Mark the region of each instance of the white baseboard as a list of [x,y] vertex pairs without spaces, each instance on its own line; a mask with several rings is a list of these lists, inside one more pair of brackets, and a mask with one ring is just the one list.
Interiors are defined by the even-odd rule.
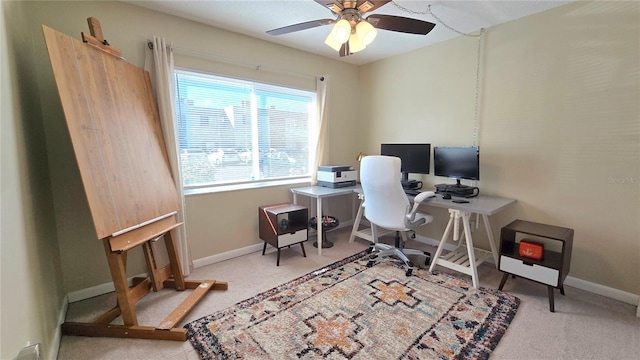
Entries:
[[226,260],[245,255],[249,254],[254,252],[261,251],[264,245],[263,243],[259,243],[238,249],[236,249],[226,252],[198,259],[193,261],[194,268],[197,268],[209,265]]
[[[633,305],[640,305],[639,300],[640,296],[634,294],[587,281],[573,277],[567,276],[564,282],[564,284],[599,295],[603,296]],[[640,311],[635,315],[640,316]]]
[[[638,295],[594,283],[569,276],[565,280],[565,284],[586,291],[630,304],[638,306],[637,315],[640,318],[640,296]],[[262,250],[264,243],[259,243],[253,245],[198,259],[193,261],[194,268],[205,266]],[[111,282],[76,291],[68,294],[68,303],[74,302],[115,291],[114,284]],[[433,246],[438,246],[440,240],[425,237],[417,235],[414,240]],[[445,244],[445,250],[449,251],[455,249],[456,245],[451,243]],[[352,226],[352,222],[346,221],[337,228]],[[129,280],[131,285],[132,276]],[[141,276],[147,276],[147,274],[142,274]],[[491,258],[488,262],[493,262]]]
[[[637,311],[636,316],[640,318],[640,296],[632,293],[626,292],[620,290],[573,277],[567,276],[564,282],[564,284],[599,295],[620,301],[632,305],[637,305]],[[420,236],[416,236],[416,241],[437,247],[440,241],[433,239]],[[451,250],[455,248],[455,244],[447,243],[445,246],[445,250]],[[487,262],[493,263],[493,259],[491,257]]]
[[[264,245],[263,243],[259,243],[242,248],[233,250],[223,253],[218,254],[195,260],[193,260],[193,264],[194,268],[198,268],[204,266],[210,265],[219,262],[230,259],[240,256],[249,254],[254,252],[261,251]],[[354,220],[348,220],[340,223],[335,229],[339,229],[352,226]],[[316,231],[312,229],[309,229],[309,238],[316,235]]]
[[60,325],[65,321],[69,303],[68,296],[64,296],[62,307],[59,313],[58,320],[58,325],[55,332],[49,351],[49,360],[55,360],[58,358],[58,354],[62,337],[62,331]]
[[[194,268],[205,266],[262,250],[263,246],[263,243],[256,244],[222,253],[194,260],[193,263]],[[102,284],[68,293],[68,302],[71,303],[116,291],[113,282],[112,282]],[[341,223],[336,229],[338,229],[352,226],[354,220],[348,220]],[[128,278],[130,287],[132,284],[132,279],[135,277],[145,277],[149,274],[143,274]],[[315,235],[315,231],[310,230],[310,235]]]
[[[68,293],[67,295],[68,299],[68,303],[72,303],[78,301],[84,300],[93,297],[113,292],[115,292],[115,287],[112,281],[108,283],[105,283],[88,288],[83,289]],[[133,278],[140,277],[147,277],[148,273],[144,273],[128,278],[128,283],[130,287],[134,283],[132,282]]]

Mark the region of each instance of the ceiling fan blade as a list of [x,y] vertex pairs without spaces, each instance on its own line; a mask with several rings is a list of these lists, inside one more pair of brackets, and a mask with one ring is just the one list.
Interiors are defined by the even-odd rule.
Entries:
[[369,12],[374,10],[386,4],[392,0],[313,0],[317,3],[324,7],[329,9],[335,14],[339,14],[343,8],[361,9],[361,13]]
[[268,34],[271,35],[280,35],[294,32],[331,24],[336,21],[332,19],[317,19],[319,20],[314,20],[306,22],[291,25],[271,30],[265,32]]
[[416,19],[390,15],[384,15],[372,14],[365,19],[376,28],[392,31],[415,34],[426,35],[435,27],[435,24],[425,21]]

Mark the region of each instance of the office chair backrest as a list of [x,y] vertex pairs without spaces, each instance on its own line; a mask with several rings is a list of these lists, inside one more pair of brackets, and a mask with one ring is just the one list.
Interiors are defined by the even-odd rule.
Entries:
[[377,225],[387,229],[396,230],[401,230],[406,228],[405,223],[405,215],[410,211],[410,202],[401,185],[401,161],[399,157],[385,156],[365,156],[361,162],[361,183],[364,194],[364,203],[365,215],[367,219]]

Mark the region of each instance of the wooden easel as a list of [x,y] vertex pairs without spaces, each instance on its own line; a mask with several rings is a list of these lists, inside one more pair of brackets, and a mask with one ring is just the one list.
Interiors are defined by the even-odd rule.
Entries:
[[[176,247],[171,236],[170,230],[184,224],[174,222],[176,218],[172,217],[122,235],[103,239],[104,246],[117,297],[117,305],[90,323],[66,322],[62,324],[63,334],[70,335],[135,338],[186,341],[187,337],[187,329],[175,327],[203,297],[210,290],[225,290],[229,287],[226,282],[210,280],[185,280],[182,273]],[[142,326],[138,324],[135,308],[135,303],[150,293],[151,289],[158,291],[166,287],[181,290],[190,289],[194,291],[170,314],[156,326]],[[126,275],[126,266],[127,250],[142,245],[150,274],[148,278],[134,278],[134,286],[129,287]],[[151,242],[163,236],[169,258],[169,264],[162,268],[157,267]],[[110,323],[121,315],[125,325],[115,325]]]
[[[43,30],[64,112],[97,235],[103,243],[117,298],[117,305],[90,323],[66,322],[62,326],[63,334],[75,335],[153,339],[186,341],[187,329],[175,327],[197,303],[211,290],[227,290],[227,282],[211,280],[185,280],[171,231],[184,224],[176,221],[176,213],[179,208],[176,188],[171,176],[157,111],[148,73],[125,62],[119,50],[110,47],[103,37],[100,24],[96,18],[88,18],[91,35],[82,34],[85,44],[43,25]],[[142,326],[138,322],[134,305],[152,291],[158,291],[164,288],[173,288],[180,291],[189,289],[193,292],[157,326]],[[142,245],[150,277],[134,279],[130,288],[126,275],[127,251]],[[159,268],[154,252],[153,243],[164,236],[169,264]],[[123,325],[110,323],[122,315]]]

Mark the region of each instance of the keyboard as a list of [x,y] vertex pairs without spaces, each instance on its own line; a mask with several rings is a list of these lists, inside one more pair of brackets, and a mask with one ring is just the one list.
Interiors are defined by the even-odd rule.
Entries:
[[412,196],[416,196],[422,192],[420,190],[404,189],[405,194]]

